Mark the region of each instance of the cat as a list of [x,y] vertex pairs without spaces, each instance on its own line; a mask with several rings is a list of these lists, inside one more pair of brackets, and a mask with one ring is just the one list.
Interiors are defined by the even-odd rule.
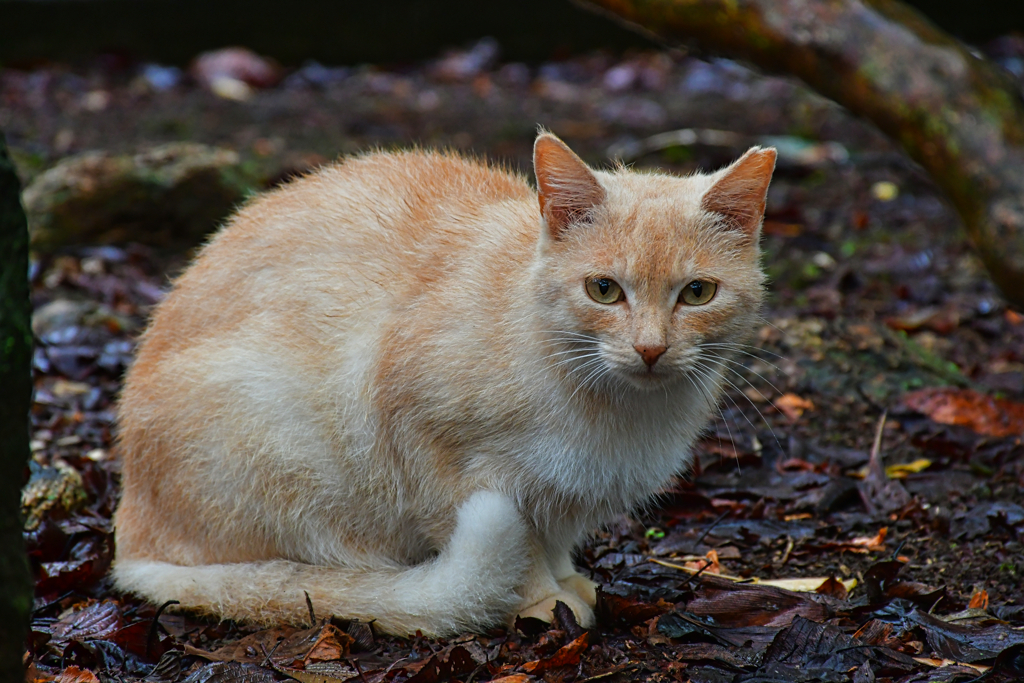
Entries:
[[763,291],[759,237],[776,151],[754,147],[723,171],[685,176],[590,168],[558,138],[542,130],[534,144],[535,191],[522,176],[454,154],[422,151],[380,152],[349,158],[268,193],[244,206],[203,249],[156,310],[128,374],[118,413],[124,490],[116,515],[115,585],[157,603],[176,600],[185,608],[257,623],[306,621],[305,591],[318,612],[370,621],[387,633],[447,635],[511,623],[517,615],[550,620],[557,600],[566,603],[583,627],[593,626],[596,584],[576,571],[571,554],[601,524],[648,501],[691,461],[690,448],[713,412],[722,389],[722,356],[755,328]]

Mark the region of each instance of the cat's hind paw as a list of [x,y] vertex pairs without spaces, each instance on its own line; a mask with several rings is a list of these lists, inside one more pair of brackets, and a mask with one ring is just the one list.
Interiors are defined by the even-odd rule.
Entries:
[[517,617],[522,618],[532,617],[548,623],[553,621],[553,611],[558,600],[565,603],[573,612],[580,627],[586,629],[592,627],[596,620],[591,606],[584,602],[574,590],[563,590],[533,604],[519,610]]

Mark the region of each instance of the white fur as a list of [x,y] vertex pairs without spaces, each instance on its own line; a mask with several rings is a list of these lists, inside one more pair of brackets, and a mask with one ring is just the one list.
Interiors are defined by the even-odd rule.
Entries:
[[444,634],[483,629],[503,620],[520,600],[516,591],[526,575],[528,559],[522,550],[526,543],[526,529],[513,503],[501,494],[480,490],[459,509],[455,530],[446,549],[438,556],[409,569],[380,558],[377,565],[357,573],[283,560],[255,563],[216,564],[192,567],[144,560],[120,560],[114,570],[116,583],[124,590],[146,595],[156,602],[178,600],[187,605],[202,604],[225,618],[255,618],[262,621],[289,620],[306,608],[304,592],[308,592],[313,607],[321,616],[337,613],[371,622],[387,632],[405,633]]

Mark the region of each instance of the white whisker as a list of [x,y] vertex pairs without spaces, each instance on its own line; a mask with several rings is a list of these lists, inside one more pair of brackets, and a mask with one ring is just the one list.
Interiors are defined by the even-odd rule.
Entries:
[[[721,379],[731,387],[738,393],[744,396],[755,410],[768,429],[780,450],[783,450],[780,442],[771,425],[760,410],[753,401],[742,392],[739,387],[723,375],[719,375]],[[750,425],[756,434],[757,428],[750,419],[739,407],[735,400],[727,394],[726,395],[733,403],[736,408],[744,417]],[[749,381],[733,371],[738,376],[749,384]],[[722,364],[727,369],[732,369]]]
[[[760,374],[739,362],[714,354],[705,354],[705,359],[714,362],[721,364],[726,363],[732,363],[748,371],[753,373],[760,379],[766,383],[779,394],[785,393],[774,384]],[[747,378],[734,368],[730,367],[724,366],[728,370],[744,381],[761,396],[764,401],[777,408],[774,404],[772,400],[767,397]]]

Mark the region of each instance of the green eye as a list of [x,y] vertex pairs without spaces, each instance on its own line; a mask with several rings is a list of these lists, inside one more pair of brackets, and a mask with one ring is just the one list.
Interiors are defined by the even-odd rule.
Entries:
[[586,290],[590,297],[598,303],[607,304],[611,304],[625,299],[624,294],[620,286],[613,280],[606,278],[588,278],[585,283]]
[[680,302],[690,305],[702,305],[707,303],[715,296],[717,289],[717,284],[708,281],[694,280],[684,287],[681,292],[679,298]]

